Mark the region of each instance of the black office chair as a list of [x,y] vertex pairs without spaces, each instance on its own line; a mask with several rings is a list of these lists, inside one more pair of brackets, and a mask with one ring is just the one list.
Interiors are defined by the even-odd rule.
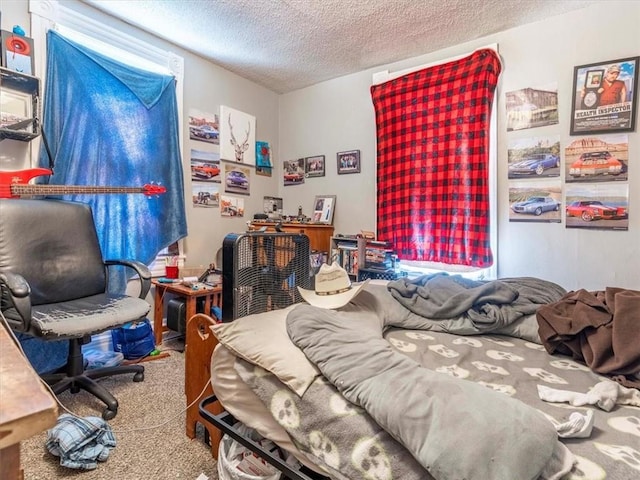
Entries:
[[[144,367],[139,365],[109,367],[85,370],[82,345],[89,342],[92,335],[135,321],[144,320],[151,307],[144,299],[149,291],[151,275],[147,267],[140,262],[123,260],[103,260],[90,207],[82,203],[54,200],[16,199],[0,199],[0,308],[11,329],[47,340],[69,339],[68,360],[63,372],[43,375],[43,379],[50,384],[55,395],[67,390],[76,393],[81,389],[88,391],[107,405],[101,416],[107,421],[117,414],[118,403],[114,396],[94,380],[113,375],[134,373],[133,382],[144,381]],[[139,297],[108,293],[108,268],[117,265],[121,268],[131,268],[137,273],[140,283]]]

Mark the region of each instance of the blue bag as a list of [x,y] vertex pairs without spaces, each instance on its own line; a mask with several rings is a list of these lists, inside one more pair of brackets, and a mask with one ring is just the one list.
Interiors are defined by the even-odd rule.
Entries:
[[155,342],[152,327],[148,318],[140,322],[133,322],[111,331],[114,351],[122,353],[125,359],[136,359],[144,357],[148,355],[155,350]]

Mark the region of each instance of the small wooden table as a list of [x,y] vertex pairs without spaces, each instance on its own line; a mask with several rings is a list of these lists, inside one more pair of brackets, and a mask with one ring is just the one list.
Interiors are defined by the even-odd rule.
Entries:
[[58,407],[54,397],[41,382],[38,375],[13,341],[4,326],[0,325],[0,405],[0,464],[1,468],[0,477],[4,480],[16,480],[24,478],[20,462],[20,442],[34,435],[55,425],[58,417]]
[[202,287],[195,289],[181,283],[164,283],[157,280],[151,280],[155,288],[154,303],[154,313],[153,326],[156,346],[162,345],[162,336],[164,332],[170,330],[163,323],[164,299],[167,293],[177,295],[185,298],[186,307],[185,318],[186,323],[196,312],[196,299],[200,297],[205,297],[205,304],[204,311],[208,316],[212,305],[221,307],[221,299],[222,290],[221,286]]

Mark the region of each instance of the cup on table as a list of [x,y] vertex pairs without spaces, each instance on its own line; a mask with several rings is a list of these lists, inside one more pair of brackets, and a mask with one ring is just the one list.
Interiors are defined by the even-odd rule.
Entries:
[[166,278],[171,279],[175,279],[179,278],[179,270],[178,266],[166,266],[166,270],[165,274]]

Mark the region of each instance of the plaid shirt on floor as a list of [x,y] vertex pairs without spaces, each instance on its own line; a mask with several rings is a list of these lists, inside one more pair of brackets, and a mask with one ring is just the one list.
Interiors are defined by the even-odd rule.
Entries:
[[46,446],[50,453],[60,457],[60,465],[75,469],[89,470],[97,468],[97,461],[106,461],[112,448],[116,447],[116,440],[110,426],[102,419],[98,417],[76,417],[69,414],[63,414],[59,416],[57,424],[48,431]]

